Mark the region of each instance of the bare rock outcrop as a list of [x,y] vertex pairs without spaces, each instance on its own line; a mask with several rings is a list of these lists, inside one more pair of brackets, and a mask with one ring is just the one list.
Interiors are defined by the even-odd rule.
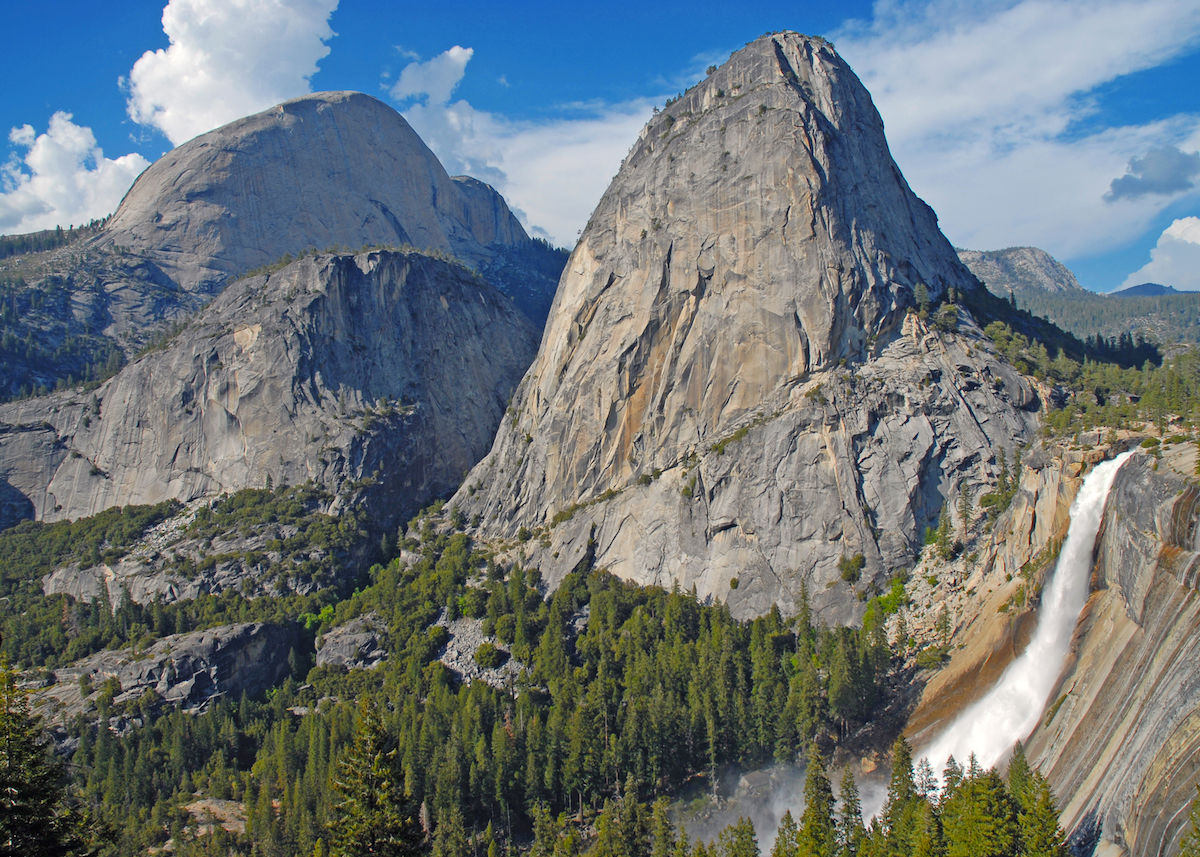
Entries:
[[1022,301],[1031,293],[1047,293],[1065,295],[1091,295],[1078,282],[1075,276],[1068,268],[1045,251],[1035,247],[1014,247],[996,251],[957,250],[958,256],[971,271],[992,293],[1005,298],[1011,293]]
[[35,704],[53,720],[61,722],[94,709],[106,683],[116,679],[111,704],[124,709],[165,704],[191,711],[201,710],[219,696],[255,695],[277,683],[288,671],[288,654],[298,642],[295,630],[264,623],[246,623],[163,637],[141,653],[126,649],[102,651],[55,671],[56,682],[35,695]]
[[377,520],[390,527],[438,495],[453,491],[466,471],[485,453],[508,399],[536,347],[535,330],[509,299],[459,265],[417,253],[378,251],[359,254],[307,256],[277,271],[241,280],[227,289],[161,349],[144,355],[91,393],[67,392],[0,406],[0,479],[26,499],[39,520],[85,517],[110,506],[190,499],[252,486],[299,484],[311,479],[338,497],[331,509],[361,497]]
[[315,660],[317,666],[334,666],[349,669],[373,669],[383,663],[389,655],[386,647],[385,626],[381,617],[373,613],[352,620],[325,633],[318,642]]
[[[144,260],[185,293],[212,294],[232,279],[291,254],[342,247],[351,250],[367,245],[407,245],[452,256],[476,266],[492,258],[491,248],[526,243],[530,239],[495,190],[472,178],[451,179],[428,147],[395,110],[372,97],[356,92],[325,92],[303,96],[208,132],[168,152],[139,177],[92,246]],[[121,328],[121,299],[109,308],[115,328]]]
[[888,153],[881,122],[864,87],[826,41],[785,32],[754,41],[649,122],[601,201],[564,271],[538,356],[524,379],[488,458],[473,471],[454,500],[485,536],[511,538],[524,527],[536,536],[522,548],[552,584],[585,556],[627,579],[696,588],[699,595],[725,598],[742,615],[794,604],[803,582],[829,619],[852,619],[861,608],[857,593],[838,579],[840,556],[864,554],[869,584],[910,563],[923,530],[963,485],[985,484],[996,476],[996,454],[1027,437],[1039,402],[1026,383],[994,356],[965,311],[957,318],[958,333],[932,331],[910,310],[923,292],[933,298],[978,286],[937,228],[935,215],[908,187]]

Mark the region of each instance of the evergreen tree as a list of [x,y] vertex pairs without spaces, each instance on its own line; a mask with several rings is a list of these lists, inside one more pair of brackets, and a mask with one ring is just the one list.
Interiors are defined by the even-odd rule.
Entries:
[[407,857],[421,853],[424,836],[413,800],[404,793],[395,740],[385,731],[379,711],[365,699],[360,705],[353,744],[339,763],[337,776],[332,785],[338,799],[332,810],[329,826],[332,857]]
[[1031,770],[1022,745],[1018,741],[1014,747],[1007,774],[1008,786],[1009,791],[1019,810],[1026,810],[1033,796],[1032,791],[1033,782]]
[[1017,840],[1016,810],[1003,781],[993,769],[973,776],[968,776],[946,802],[942,811],[942,822],[947,857],[1008,857],[1015,852]]
[[676,848],[677,842],[674,829],[668,814],[669,801],[664,797],[660,797],[652,804],[649,826],[651,847],[649,852],[651,857],[671,857]]
[[836,830],[838,848],[837,853],[838,857],[858,857],[863,851],[866,835],[866,831],[863,822],[859,792],[854,778],[849,768],[845,768],[839,790],[840,805],[838,811]]
[[801,817],[797,837],[797,849],[795,853],[800,857],[833,857],[836,850],[836,842],[833,815],[834,806],[832,790],[818,746],[815,741],[810,745],[804,791],[805,807]]
[[915,820],[912,838],[912,857],[940,857],[944,852],[944,846],[941,829],[940,819],[933,804],[927,800],[922,800],[915,814]]
[[770,857],[794,857],[797,849],[797,837],[798,829],[790,810],[786,810],[780,821],[775,840]]
[[923,802],[916,792],[911,748],[902,735],[893,745],[893,766],[886,800],[882,812],[882,857],[908,857],[911,851],[912,837],[915,827],[915,818],[919,805]]
[[940,803],[944,805],[953,795],[962,782],[964,775],[963,769],[952,754],[947,760],[942,777],[942,785]]
[[717,857],[759,857],[757,839],[752,822],[747,818],[743,817],[720,832],[715,847]]
[[1069,857],[1065,836],[1058,822],[1059,812],[1053,797],[1048,781],[1038,773],[1033,772],[1026,787],[1027,795],[1025,804],[1018,813],[1019,856],[1024,857]]
[[[433,840],[433,857],[468,857],[470,850],[468,838],[462,813],[458,806],[454,806],[443,820],[438,823]],[[552,851],[547,853],[544,857],[549,857]]]
[[6,662],[0,662],[0,852],[31,857],[89,854],[87,821],[69,799],[63,768],[44,742],[39,721],[31,712],[27,693],[16,685],[16,677]]

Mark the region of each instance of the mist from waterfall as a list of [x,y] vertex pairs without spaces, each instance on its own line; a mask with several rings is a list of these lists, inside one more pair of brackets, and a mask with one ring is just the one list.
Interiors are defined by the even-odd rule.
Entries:
[[963,765],[972,751],[984,769],[997,765],[1018,741],[1022,741],[1033,731],[1059,678],[1079,614],[1087,602],[1094,547],[1107,497],[1119,469],[1133,452],[1128,452],[1096,466],[1085,480],[1070,510],[1070,527],[1057,563],[1043,592],[1036,630],[1025,651],[1011,663],[988,693],[960,713],[950,725],[930,743],[913,754],[928,759],[938,773],[951,754]]

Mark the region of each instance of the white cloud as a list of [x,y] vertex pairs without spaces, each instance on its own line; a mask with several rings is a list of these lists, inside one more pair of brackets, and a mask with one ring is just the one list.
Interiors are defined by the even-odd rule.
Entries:
[[399,77],[389,91],[391,97],[399,101],[417,97],[424,97],[432,104],[445,104],[462,78],[467,64],[473,55],[473,49],[456,46],[425,62],[412,62],[404,67]]
[[8,138],[16,148],[26,150],[23,157],[13,154],[0,174],[0,233],[19,233],[83,223],[112,213],[133,181],[150,163],[136,152],[114,159],[105,158],[90,128],[74,124],[71,114],[59,111],[51,117],[48,130],[39,136],[29,124],[12,129]]
[[338,0],[169,0],[162,14],[163,29],[170,42],[168,48],[145,52],[133,66],[128,82],[128,114],[137,122],[158,128],[176,145],[232,120],[265,109],[281,101],[307,93],[311,76],[317,71],[317,63],[330,51],[325,42],[334,35],[328,22]]
[[1158,147],[1176,146],[1192,152],[1200,135],[1200,116],[1187,115],[1140,126],[1098,128],[1094,90],[1120,76],[1159,65],[1200,42],[1200,7],[1192,0],[1014,0],[967,4],[943,0],[878,0],[871,22],[853,22],[835,37],[838,48],[866,84],[884,118],[892,151],[910,183],[938,211],[944,230],[956,244],[983,249],[1033,243],[1061,256],[1084,255],[1134,240],[1170,200],[1149,196],[1102,205],[1101,200],[1131,161]]
[[1160,236],[1156,245],[1151,251],[1151,260],[1146,265],[1130,274],[1119,288],[1150,282],[1173,286],[1178,289],[1200,291],[1200,217],[1190,216],[1174,220]]
[[464,74],[473,50],[456,46],[429,61],[407,65],[389,93],[396,99],[425,97],[402,112],[452,175],[461,172],[488,182],[497,188],[530,231],[563,246],[573,246],[578,230],[584,225],[659,99],[642,99],[616,104],[572,105],[569,115],[543,122],[522,122],[473,108],[466,100],[451,101],[453,90]]

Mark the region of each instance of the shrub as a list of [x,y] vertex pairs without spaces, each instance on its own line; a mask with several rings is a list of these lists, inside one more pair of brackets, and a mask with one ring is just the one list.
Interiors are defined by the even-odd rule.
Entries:
[[852,584],[858,582],[861,576],[861,572],[865,564],[865,559],[862,553],[858,553],[852,557],[842,556],[838,565],[841,577],[845,581]]
[[508,654],[490,643],[485,642],[477,648],[474,657],[477,664],[485,669],[493,669],[502,665],[508,658]]

